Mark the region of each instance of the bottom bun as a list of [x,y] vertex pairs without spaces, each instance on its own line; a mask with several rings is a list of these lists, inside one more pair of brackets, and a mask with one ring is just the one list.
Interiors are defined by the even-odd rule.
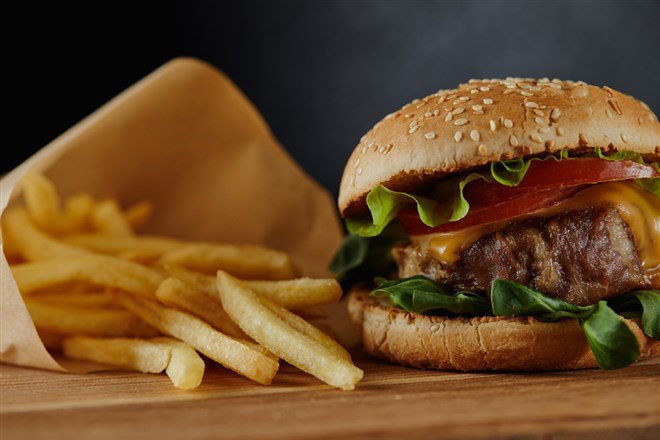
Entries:
[[[530,317],[494,317],[452,318],[414,314],[392,306],[385,301],[370,297],[367,290],[357,288],[349,294],[348,309],[351,320],[359,330],[364,347],[372,355],[398,364],[427,369],[474,371],[505,370],[569,370],[594,368],[598,366],[577,319],[566,319],[555,322],[546,322]],[[628,325],[638,339],[641,353],[640,361],[660,353],[660,342],[648,337],[643,333],[637,320],[625,319]]]

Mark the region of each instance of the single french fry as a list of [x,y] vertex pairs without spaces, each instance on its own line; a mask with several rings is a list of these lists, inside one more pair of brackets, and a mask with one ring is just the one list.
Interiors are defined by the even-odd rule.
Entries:
[[224,366],[260,384],[269,386],[279,367],[278,362],[251,347],[251,346],[218,331],[203,321],[187,313],[165,307],[144,298],[122,294],[118,296],[125,306],[148,322],[157,320],[160,328],[167,334],[188,344],[201,353]]
[[167,337],[152,338],[151,341],[168,345],[171,349],[171,354],[169,362],[166,369],[166,373],[176,387],[182,389],[193,389],[198,387],[201,383],[205,369],[205,364],[203,360],[192,347],[185,343],[176,339]]
[[124,213],[126,221],[134,232],[142,228],[151,218],[155,209],[153,202],[144,200],[136,203],[130,206]]
[[240,283],[237,279],[226,273],[219,271],[217,275],[218,290],[223,306],[227,312],[242,329],[247,334],[270,351],[291,364],[329,384],[344,390],[353,390],[363,375],[363,371],[316,340],[292,327],[264,304],[258,295]]
[[188,285],[179,279],[173,278],[168,278],[161,283],[156,291],[156,296],[160,302],[166,305],[184,310],[202,319],[216,329],[230,336],[241,339],[248,339],[247,335],[234,323],[224,310],[219,300],[195,289],[194,286]]
[[62,334],[78,334],[94,336],[155,336],[158,332],[135,315],[125,310],[92,308],[86,307],[53,304],[29,298],[24,298],[25,304],[36,327],[49,331]]
[[164,255],[162,260],[164,264],[172,264],[211,274],[218,270],[222,270],[242,279],[263,279],[267,280],[288,279],[295,277],[295,271],[289,256],[283,252],[258,246],[198,243],[186,246],[180,249],[174,250]]
[[342,293],[341,285],[334,279],[322,279],[298,278],[298,279],[275,281],[249,280],[243,281],[243,284],[260,295],[287,309],[296,310],[304,309],[321,305],[337,303],[341,299]]
[[14,278],[21,293],[25,295],[43,288],[75,281],[81,281],[96,285],[120,289],[143,296],[153,296],[158,286],[164,277],[156,271],[136,263],[112,257],[91,254],[83,257],[71,257],[18,264],[11,267]]
[[111,297],[104,292],[96,291],[98,292],[62,291],[41,291],[30,296],[39,302],[64,306],[73,306],[99,308],[107,308],[111,309],[119,307]]
[[59,232],[61,212],[60,199],[54,184],[42,174],[35,172],[28,172],[23,178],[22,182],[24,195],[27,211],[34,222],[43,230],[53,233]]
[[15,251],[19,253],[25,260],[30,261],[56,259],[66,257],[89,255],[89,252],[81,248],[63,243],[51,237],[39,229],[34,223],[23,207],[16,207],[6,210],[3,216],[3,233],[7,235]]
[[[290,310],[302,310],[321,305],[336,303],[340,300],[342,293],[341,287],[335,279],[323,279],[297,278],[299,279],[270,281],[258,280],[242,280],[243,284],[262,297],[266,298],[283,307]],[[172,276],[192,286],[197,290],[213,297],[217,297],[217,285],[215,277],[174,265],[166,265],[165,269]]]
[[65,201],[64,211],[62,216],[61,225],[62,232],[67,233],[80,232],[88,229],[91,225],[91,218],[95,205],[94,199],[88,193],[82,193],[69,197]]
[[159,373],[166,369],[171,360],[171,346],[163,343],[131,338],[105,338],[81,336],[72,336],[64,339],[62,346],[65,356],[75,359],[84,360],[147,373]]
[[271,301],[262,297],[260,299],[262,303],[266,307],[279,318],[295,330],[304,335],[309,337],[337,356],[346,360],[351,361],[351,356],[342,346],[329,336],[302,318]]
[[94,229],[104,234],[119,237],[132,236],[133,232],[129,224],[123,214],[116,201],[111,199],[107,199],[97,204],[92,212],[91,221]]
[[142,236],[116,236],[104,235],[96,233],[79,233],[68,235],[62,238],[66,243],[77,246],[96,252],[105,254],[116,255],[128,253],[135,253],[154,258],[158,258],[164,254],[184,247],[186,243],[176,240],[162,237]]

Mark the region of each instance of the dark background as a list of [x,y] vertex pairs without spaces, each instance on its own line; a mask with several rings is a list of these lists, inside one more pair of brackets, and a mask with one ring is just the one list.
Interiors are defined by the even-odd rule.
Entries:
[[344,163],[359,139],[377,120],[408,101],[473,78],[524,76],[581,80],[598,85],[607,85],[645,100],[657,114],[660,110],[660,2],[589,2],[585,1],[509,2],[298,1],[260,2],[165,1],[161,2],[93,2],[83,6],[21,4],[3,12],[5,24],[5,91],[3,104],[9,116],[3,125],[10,138],[4,149],[1,173],[9,170],[112,97],[171,58],[184,55],[205,59],[227,73],[258,107],[281,142],[311,175],[336,194]]

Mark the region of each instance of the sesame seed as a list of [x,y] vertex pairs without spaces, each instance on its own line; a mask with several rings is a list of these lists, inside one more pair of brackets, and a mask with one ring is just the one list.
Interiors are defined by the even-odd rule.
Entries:
[[486,86],[482,86],[478,89],[483,92],[487,92],[490,91],[490,88]]
[[362,174],[362,168],[358,168],[357,170],[357,174],[360,175]]
[[452,120],[453,116],[453,114],[451,113],[447,113],[447,114],[444,120],[446,121],[444,122],[448,122]]
[[450,112],[453,110],[453,107],[444,107],[443,109],[445,110],[443,111]]
[[409,118],[413,116],[412,114],[404,114],[405,119],[406,118]]
[[523,96],[528,97],[535,96],[532,93],[525,91],[521,91],[520,94]]
[[483,111],[473,111],[473,114],[478,115],[483,115],[486,113]]
[[364,143],[366,139],[367,135],[366,137],[366,134],[364,135],[360,138],[360,142]]
[[579,144],[583,146],[588,145],[589,143],[588,139],[585,134],[581,133],[579,135]]
[[515,147],[519,145],[519,142],[516,136],[512,134],[509,138],[509,142],[511,146]]
[[532,149],[530,146],[526,145],[524,145],[522,150],[525,155],[527,155],[531,154],[533,150]]
[[[503,94],[509,94],[514,92],[515,91],[514,88],[506,88],[508,89],[504,91]],[[514,85],[513,87],[515,87]]]
[[463,136],[462,132],[458,131],[456,133],[455,131],[454,138],[455,142],[459,142],[461,141]]
[[438,331],[440,327],[436,324],[434,324],[430,326],[430,331],[434,333]]
[[616,101],[612,99],[609,99],[608,102],[609,104],[616,113],[620,115],[622,114],[622,112]]
[[525,106],[529,108],[537,108],[538,106],[537,102],[529,101],[525,103]]
[[534,120],[538,125],[542,125],[544,124],[544,120],[540,117],[536,117]]
[[426,112],[425,112],[424,116],[427,117],[428,117],[432,116],[432,113],[428,111]]
[[455,125],[460,126],[464,125],[468,123],[468,120],[463,118],[460,118],[454,121],[454,123]]
[[559,117],[561,115],[561,111],[557,108],[554,108],[551,113],[550,116],[550,118],[554,121],[556,121]]
[[563,136],[564,134],[564,129],[561,127],[557,127],[556,132],[558,136]]
[[368,147],[370,148],[374,146],[374,141],[372,141],[368,143],[367,146]]
[[548,133],[550,131],[550,127],[540,127],[538,131],[542,133]]
[[433,111],[433,115],[436,116],[438,116],[440,114],[440,110],[437,109]]
[[460,107],[458,108],[457,108],[451,112],[453,115],[457,115],[462,113],[464,112],[464,108]]
[[539,143],[543,143],[543,141],[541,137],[537,134],[532,134],[530,137],[530,139],[534,142]]
[[483,107],[480,105],[473,105],[471,108],[476,111],[482,111]]
[[545,146],[546,150],[552,150],[552,149],[554,146],[554,141],[550,140],[549,140],[545,142]]
[[490,98],[486,98],[482,100],[483,104],[488,105],[494,104],[493,103],[493,99]]
[[509,119],[504,119],[503,123],[506,128],[512,128],[513,126],[513,122]]
[[628,142],[627,136],[623,133],[621,133],[620,138],[621,136],[621,140],[625,143],[629,143]]
[[471,95],[472,94],[474,94],[478,93],[478,89],[474,89],[470,90]]
[[359,165],[361,158],[359,158],[355,161],[354,166],[354,168],[357,168]]
[[416,125],[415,126],[409,129],[409,134],[412,134],[416,132],[420,127],[421,126]]
[[425,138],[431,140],[429,139],[434,139],[436,136],[436,134],[432,132],[428,132],[424,134],[424,136]]
[[478,131],[476,130],[472,130],[470,133],[470,138],[475,141],[479,141],[480,139],[480,135]]
[[487,154],[487,149],[486,145],[482,144],[480,144],[478,148],[478,153],[483,156]]
[[494,120],[490,120],[489,123],[491,131],[495,131],[496,129],[496,122]]
[[445,100],[446,99],[446,95],[442,95],[438,100],[438,105],[442,104]]

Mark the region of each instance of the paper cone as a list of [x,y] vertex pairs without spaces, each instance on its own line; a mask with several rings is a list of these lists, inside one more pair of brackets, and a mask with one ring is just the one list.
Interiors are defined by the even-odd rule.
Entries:
[[[281,147],[255,108],[227,77],[209,65],[194,59],[177,59],[168,63],[124,92],[41,150],[1,180],[0,208],[2,212],[21,195],[18,184],[27,170],[38,170],[53,180],[63,196],[85,191],[97,197],[114,196],[124,206],[143,199],[152,200],[157,208],[154,218],[145,232],[187,239],[236,243],[262,244],[289,252],[303,276],[327,276],[327,264],[341,241],[342,231],[331,196],[302,170]],[[45,350],[23,303],[3,252],[0,282],[0,361],[21,365],[58,370],[63,369]]]

